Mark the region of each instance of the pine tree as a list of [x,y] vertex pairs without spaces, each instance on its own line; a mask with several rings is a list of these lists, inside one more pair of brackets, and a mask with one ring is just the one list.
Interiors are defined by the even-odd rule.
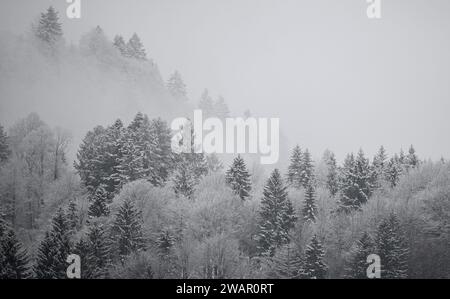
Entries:
[[120,175],[119,171],[122,158],[123,149],[123,145],[125,130],[122,121],[119,119],[117,119],[114,124],[106,129],[103,147],[102,163],[104,168],[104,176],[102,179],[102,183],[109,197],[120,190]]
[[179,163],[173,178],[173,185],[174,191],[177,196],[181,195],[192,200],[195,189],[196,184],[196,180],[193,175],[192,171],[189,170],[189,165],[185,163]]
[[127,44],[127,57],[133,58],[137,60],[141,60],[143,61],[147,60],[147,57],[145,49],[140,39],[136,33],[134,33],[132,37],[130,39]]
[[234,159],[233,163],[229,169],[226,174],[226,183],[232,188],[236,195],[237,195],[243,200],[247,199],[250,195],[251,187],[250,175],[245,164],[245,162],[239,154],[238,157]]
[[133,252],[143,250],[145,246],[141,224],[141,214],[134,206],[131,200],[125,200],[116,215],[112,230],[112,234],[111,238],[114,242],[113,246],[116,250],[117,254],[122,258]]
[[99,186],[96,191],[94,195],[90,197],[90,204],[88,212],[88,215],[92,217],[97,217],[108,216],[109,214],[108,199],[107,192],[106,192],[104,187],[103,186]]
[[374,178],[373,180],[376,184],[377,187],[379,187],[382,180],[385,179],[387,170],[387,157],[386,152],[383,146],[381,146],[379,150],[375,156],[372,163],[373,169]]
[[78,209],[76,203],[72,198],[69,202],[68,208],[67,211],[67,219],[69,228],[73,230],[77,229],[77,228],[79,224],[79,216]]
[[368,256],[375,253],[375,247],[371,237],[366,231],[358,241],[357,240],[356,246],[348,263],[346,270],[346,278],[361,279],[367,279],[367,270],[368,266],[367,259]]
[[312,183],[306,188],[305,195],[305,201],[302,212],[304,221],[307,221],[316,222],[317,208],[315,201],[315,189]]
[[178,71],[175,71],[170,77],[168,80],[167,84],[167,88],[170,94],[176,99],[180,99],[185,100],[187,99],[187,95],[186,86],[184,83],[180,74]]
[[382,222],[379,226],[377,231],[376,244],[377,252],[380,257],[381,263],[381,278],[386,279],[391,279],[408,278],[408,258],[409,250],[404,238],[404,234],[402,230],[398,219],[396,215],[392,213],[385,219]]
[[326,185],[332,196],[334,196],[338,193],[339,189],[339,185],[338,170],[336,159],[334,153],[330,152],[330,154],[327,158],[326,160],[326,164],[328,168],[327,179]]
[[387,181],[389,182],[391,187],[395,187],[398,183],[402,174],[403,174],[403,168],[400,162],[399,156],[396,154],[388,162],[385,176]]
[[297,188],[301,188],[303,184],[302,183],[302,167],[303,155],[301,149],[299,145],[297,145],[293,150],[291,155],[290,162],[288,169],[287,179],[289,184]]
[[73,253],[78,255],[80,258],[81,274],[81,278],[83,279],[87,279],[89,278],[90,266],[88,259],[88,255],[89,247],[88,243],[85,239],[81,238],[75,245],[73,251]]
[[202,94],[198,107],[198,108],[202,110],[203,116],[205,119],[208,118],[213,117],[215,113],[214,108],[214,103],[207,89],[206,88]]
[[308,149],[306,149],[302,156],[301,172],[300,177],[301,175],[301,181],[302,185],[305,189],[313,182],[314,178],[314,169],[313,164],[310,153],[309,153]]
[[286,188],[283,183],[279,172],[276,168],[272,173],[264,189],[261,204],[259,227],[258,244],[260,251],[263,255],[273,256],[275,249],[289,242],[289,231],[294,225],[297,219],[291,202],[287,196]]
[[171,148],[171,131],[166,122],[159,118],[151,121],[150,127],[151,133],[151,138],[153,142],[147,144],[147,148],[150,147],[152,148],[146,151],[147,155],[148,165],[146,174],[150,182],[155,186],[162,186],[168,179],[174,167],[174,160]]
[[52,6],[50,6],[46,13],[42,13],[38,24],[35,32],[37,37],[42,41],[52,46],[54,46],[57,42],[61,40],[63,34],[61,26],[61,22],[60,24],[58,14]]
[[407,169],[412,169],[417,168],[420,162],[415,152],[413,145],[411,145],[409,149],[408,154],[405,159],[407,167]]
[[0,279],[25,279],[30,278],[31,275],[29,267],[29,259],[27,253],[25,249],[23,249],[22,244],[18,241],[14,232],[1,218],[0,220]]
[[69,237],[70,230],[67,222],[63,210],[59,209],[52,221],[51,231],[47,231],[38,251],[37,262],[34,269],[37,279],[67,279],[66,272],[67,265],[66,260],[71,251],[71,245]]
[[8,143],[8,139],[6,134],[4,131],[3,127],[0,124],[0,164],[6,161],[9,157],[11,152],[10,151]]
[[303,262],[301,256],[291,243],[290,243],[283,246],[277,250],[273,258],[269,259],[270,274],[270,278],[279,279],[297,279],[301,278],[302,270],[301,272]]
[[327,266],[323,263],[324,252],[323,247],[317,236],[318,235],[314,235],[310,243],[307,247],[305,253],[304,262],[302,272],[302,277],[310,279],[322,279],[326,278],[327,270]]
[[87,265],[86,278],[95,279],[106,278],[107,274],[107,268],[109,265],[110,258],[109,253],[109,245],[107,236],[103,227],[101,224],[94,224],[89,227],[87,246],[87,255],[86,253]]
[[114,38],[113,44],[115,48],[117,48],[119,52],[122,56],[126,56],[127,54],[127,47],[125,42],[122,36],[118,35],[117,34]]

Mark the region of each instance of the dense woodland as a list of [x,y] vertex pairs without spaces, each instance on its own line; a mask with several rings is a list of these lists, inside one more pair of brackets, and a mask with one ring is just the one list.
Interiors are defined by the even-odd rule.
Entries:
[[[173,154],[170,147],[171,131],[166,120],[137,113],[129,124],[120,119],[112,123],[91,128],[78,147],[77,156],[73,163],[66,157],[72,134],[64,129],[50,127],[35,112],[6,129],[0,126],[0,279],[40,278],[49,279],[66,279],[67,255],[74,253],[81,257],[81,276],[86,279],[119,278],[282,278],[290,279],[366,278],[367,256],[375,253],[381,257],[381,278],[450,278],[450,163],[443,159],[435,162],[420,159],[412,145],[406,152],[388,154],[382,146],[374,157],[367,157],[362,149],[348,155],[339,164],[334,154],[327,150],[320,159],[313,160],[313,155],[303,146],[297,146],[291,150],[289,167],[267,171],[260,169],[250,170],[244,156],[236,156],[230,165],[224,165],[219,156],[190,153]],[[57,55],[63,33],[56,12],[50,7],[33,27],[34,38],[45,56],[51,59]],[[108,42],[115,51],[128,60],[147,61],[146,52],[136,33],[127,43],[121,35]],[[213,101],[206,90],[198,105],[210,116],[226,117],[230,113],[223,98]],[[182,101],[186,101],[186,87],[176,71],[167,81],[166,90]],[[99,26],[91,33],[97,37],[81,44],[95,52],[99,36],[104,36]]]

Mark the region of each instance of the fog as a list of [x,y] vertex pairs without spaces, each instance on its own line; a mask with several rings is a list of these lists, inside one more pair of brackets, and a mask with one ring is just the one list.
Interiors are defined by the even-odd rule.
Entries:
[[176,69],[180,71],[186,83],[191,103],[197,102],[204,88],[208,88],[214,96],[223,95],[235,116],[248,109],[255,115],[280,118],[280,126],[290,146],[298,143],[318,156],[327,148],[334,151],[340,160],[349,152],[363,148],[370,156],[383,144],[390,154],[413,143],[421,157],[437,159],[450,154],[450,120],[447,115],[450,110],[450,2],[445,0],[410,0],[382,1],[382,19],[372,21],[366,17],[367,2],[363,0],[328,1],[266,0],[196,0],[182,1],[164,0],[156,1],[82,0],[82,19],[68,20],[64,12],[67,6],[64,0],[50,1],[1,0],[0,27],[3,32],[0,49],[0,123],[10,126],[14,121],[35,110],[50,124],[64,126],[74,131],[77,143],[87,130],[98,124],[106,124],[118,117],[123,117],[128,121],[137,109],[152,115],[174,116],[179,112],[167,101],[163,90],[147,82],[157,82],[159,78],[141,77],[131,84],[119,74],[108,69],[97,68],[84,58],[67,56],[56,73],[27,50],[15,51],[16,36],[28,33],[32,21],[51,4],[59,11],[67,44],[78,44],[81,36],[99,24],[111,40],[116,33],[129,37],[134,32],[138,33],[163,80]]

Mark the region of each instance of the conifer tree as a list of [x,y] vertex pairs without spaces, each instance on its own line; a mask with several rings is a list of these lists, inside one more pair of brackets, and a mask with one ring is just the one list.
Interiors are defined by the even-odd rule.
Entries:
[[269,267],[270,265],[270,278],[281,279],[297,279],[301,278],[302,274],[302,267],[303,263],[302,258],[298,252],[291,243],[289,243],[279,248],[274,256],[270,260]]
[[225,99],[221,96],[219,96],[217,100],[214,104],[214,112],[215,116],[221,119],[225,119],[229,117],[230,112],[228,106],[225,101]]
[[6,161],[8,158],[10,154],[10,151],[7,139],[7,136],[2,126],[0,124],[0,164]]
[[324,264],[323,259],[325,253],[322,245],[317,236],[318,235],[314,235],[310,243],[307,247],[305,251],[304,264],[303,263],[302,276],[303,278],[312,279],[322,279],[326,278],[327,270],[327,266]]
[[198,108],[202,110],[203,116],[205,119],[211,117],[213,117],[215,113],[214,108],[214,103],[210,95],[209,96],[209,91],[206,89],[205,89],[201,96],[200,102],[199,103]]
[[339,186],[338,169],[336,159],[334,153],[331,152],[326,161],[326,164],[328,168],[327,179],[326,185],[332,196],[335,196],[339,190]]
[[367,270],[368,266],[367,259],[368,256],[375,253],[375,247],[371,237],[366,231],[358,241],[357,240],[356,246],[348,263],[346,270],[346,278],[361,279],[367,279]]
[[141,214],[134,206],[131,200],[125,200],[116,215],[112,229],[112,233],[111,240],[113,240],[113,246],[115,249],[117,254],[122,258],[133,252],[143,250],[145,246],[141,224]]
[[145,49],[140,39],[136,33],[134,33],[130,39],[127,44],[127,56],[134,59],[143,61],[147,60],[147,57]]
[[406,160],[407,168],[408,169],[412,169],[417,167],[418,166],[420,162],[415,152],[413,145],[411,145],[409,149],[408,154],[405,159]]
[[63,34],[61,26],[59,19],[58,14],[52,6],[49,6],[46,13],[42,13],[39,22],[35,31],[36,36],[42,41],[52,46],[54,46],[57,42],[61,40]]
[[176,99],[180,99],[185,100],[187,99],[187,95],[186,86],[183,81],[181,75],[178,71],[175,71],[170,77],[167,82],[167,88],[170,94]]
[[275,249],[289,242],[289,231],[294,225],[297,219],[291,202],[287,196],[286,188],[283,183],[279,172],[276,168],[272,173],[264,189],[261,204],[259,227],[258,244],[261,254],[266,255],[273,256]]
[[391,187],[395,187],[398,183],[402,174],[403,174],[403,168],[400,162],[399,156],[396,154],[388,161],[385,177],[386,175],[386,180],[389,182]]
[[67,265],[66,260],[71,251],[71,245],[69,237],[70,230],[64,214],[63,210],[59,209],[52,221],[52,225],[51,230],[46,232],[45,237],[40,246],[38,252],[37,261],[34,270],[37,279],[67,279],[66,272]]
[[179,163],[173,178],[173,185],[174,191],[177,196],[181,195],[192,200],[195,189],[196,183],[193,172],[189,169],[189,165],[185,163]]
[[94,195],[90,197],[90,204],[88,212],[88,215],[92,217],[98,217],[107,216],[109,215],[108,198],[107,193],[104,188],[101,184],[97,189]]
[[311,183],[314,179],[314,168],[312,162],[311,156],[307,148],[304,153],[303,153],[301,178],[302,182],[302,186],[306,189],[308,185],[312,184]]
[[166,122],[159,118],[152,120],[150,126],[152,143],[147,143],[147,146],[152,148],[146,152],[151,154],[147,156],[148,161],[147,174],[148,180],[155,186],[161,186],[166,182],[174,167],[174,160],[171,148],[171,131]]
[[245,162],[242,157],[239,155],[234,159],[233,163],[229,169],[226,174],[226,183],[232,188],[236,195],[237,195],[243,200],[247,199],[250,195],[251,187],[250,175],[245,164]]
[[118,35],[117,34],[114,38],[113,44],[115,48],[117,48],[119,52],[122,56],[126,56],[127,54],[127,47],[125,42],[122,36]]
[[109,253],[109,246],[108,239],[106,235],[105,231],[102,225],[95,223],[90,226],[88,234],[87,248],[86,257],[87,261],[87,265],[86,278],[97,279],[102,278],[106,278],[107,274],[107,268],[109,265],[110,258]]
[[377,230],[376,243],[377,252],[380,257],[381,263],[381,279],[393,279],[408,278],[408,258],[409,250],[404,238],[404,234],[402,230],[398,218],[393,212],[387,218],[382,221]]
[[76,203],[72,198],[69,202],[68,208],[67,211],[67,215],[68,227],[73,230],[74,230],[78,227],[79,223],[79,216],[78,209]]
[[30,278],[31,275],[29,267],[29,259],[26,251],[23,247],[21,243],[17,240],[16,236],[13,230],[7,226],[7,224],[0,218],[0,279],[25,279]]
[[291,155],[290,162],[288,169],[287,179],[289,184],[297,188],[301,188],[303,186],[302,181],[302,167],[303,155],[301,149],[299,145],[297,145],[293,150]]
[[313,184],[311,184],[307,186],[305,193],[305,200],[302,212],[304,221],[305,220],[306,221],[316,222],[317,208],[315,201],[315,189]]
[[383,146],[381,146],[374,158],[372,163],[373,169],[374,179],[373,179],[377,186],[378,188],[380,185],[381,180],[385,179],[387,170],[387,157],[386,152]]

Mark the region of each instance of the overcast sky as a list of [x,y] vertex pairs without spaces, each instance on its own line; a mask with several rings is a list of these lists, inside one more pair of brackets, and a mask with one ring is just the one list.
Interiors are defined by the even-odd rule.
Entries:
[[154,59],[165,78],[176,68],[180,71],[188,87],[190,98],[197,101],[202,90],[207,87],[213,95],[223,95],[234,113],[240,114],[247,108],[257,115],[280,118],[280,125],[291,144],[299,143],[318,155],[328,148],[336,152],[339,158],[349,151],[357,151],[360,147],[372,155],[382,143],[390,153],[414,144],[421,157],[437,159],[443,155],[450,158],[450,0],[382,0],[382,20],[369,20],[366,15],[366,0],[176,0],[82,0],[82,19],[70,20],[65,17],[66,0],[1,0],[0,29],[20,33],[28,29],[31,21],[51,4],[61,12],[66,40],[78,43],[80,35],[99,24],[111,38],[118,33],[128,38],[135,31],[142,38],[150,57]]

